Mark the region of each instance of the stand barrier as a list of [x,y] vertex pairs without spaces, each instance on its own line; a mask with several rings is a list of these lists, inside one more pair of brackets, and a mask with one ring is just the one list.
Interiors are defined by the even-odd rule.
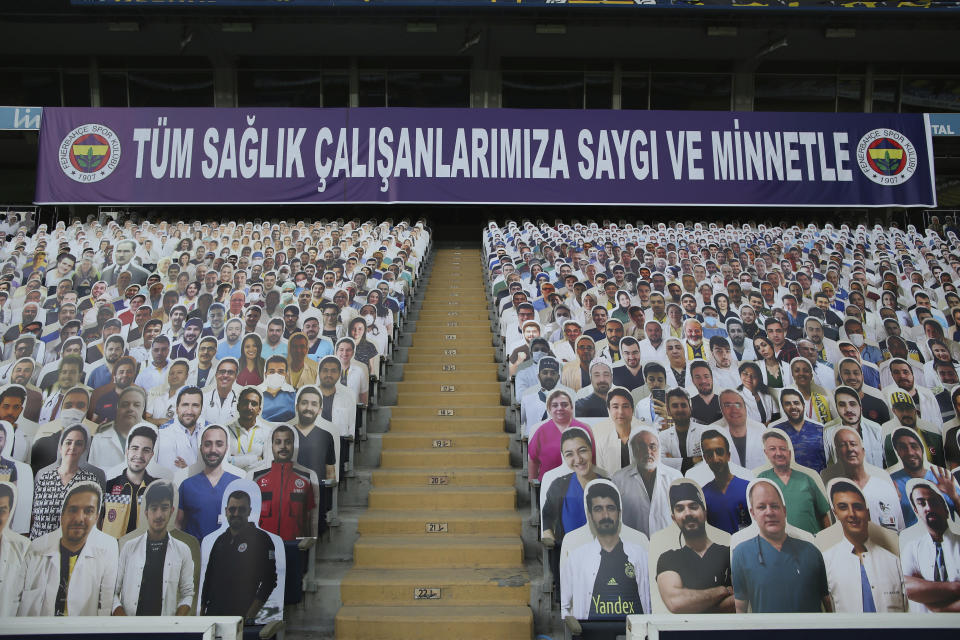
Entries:
[[910,632],[931,630],[960,629],[960,614],[921,614],[899,613],[845,614],[804,613],[800,614],[755,614],[733,615],[706,614],[642,615],[628,616],[626,627],[627,640],[699,640],[708,632],[708,640],[768,640],[775,631],[777,640],[805,640],[813,636],[820,640],[848,640],[852,637],[869,635],[870,640],[902,640],[913,637]]

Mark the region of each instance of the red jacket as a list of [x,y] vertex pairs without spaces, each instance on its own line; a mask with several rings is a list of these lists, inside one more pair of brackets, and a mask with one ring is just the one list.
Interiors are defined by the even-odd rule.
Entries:
[[311,513],[317,507],[309,476],[294,469],[293,463],[284,463],[274,462],[269,469],[259,471],[254,474],[254,480],[260,488],[262,496],[262,506],[259,524],[262,529],[278,535],[285,540],[293,540],[299,537],[308,537],[317,534],[312,529]]

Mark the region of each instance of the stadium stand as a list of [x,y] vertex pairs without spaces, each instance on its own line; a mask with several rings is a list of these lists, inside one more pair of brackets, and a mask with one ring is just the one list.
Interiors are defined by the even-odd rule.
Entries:
[[[626,613],[741,611],[925,611],[929,604],[920,587],[951,579],[939,559],[926,566],[929,544],[955,536],[960,456],[955,402],[960,331],[955,322],[960,238],[951,231],[837,225],[777,227],[761,225],[586,223],[489,222],[482,239],[501,352],[509,366],[512,414],[530,488],[532,517],[543,547],[543,588],[570,633],[604,632],[606,621]],[[807,604],[775,590],[760,555],[760,570],[736,550],[752,534],[763,551],[770,540],[805,545],[810,558],[797,561],[797,576],[812,570]],[[861,577],[850,571],[837,544],[870,549],[881,541],[891,549],[891,563],[863,568],[863,583],[878,596],[861,598]],[[699,507],[701,541],[734,551],[707,565],[678,565],[683,540],[702,555],[707,547],[696,547],[697,520],[686,509]],[[620,537],[603,538],[599,495],[615,496]],[[651,579],[627,580],[607,565],[604,553],[619,554],[616,538],[627,548],[628,579],[640,574],[633,552]],[[786,519],[760,516],[768,498]],[[686,569],[716,576],[702,583]],[[848,501],[861,506],[857,518],[850,516]],[[598,561],[591,547],[604,544]]]
[[350,221],[305,223],[118,222],[30,227],[11,216],[0,254],[3,352],[0,368],[0,528],[3,544],[2,615],[238,615],[265,638],[282,629],[284,607],[303,601],[303,587],[316,581],[317,551],[340,522],[336,499],[355,471],[353,465],[404,323],[432,242],[425,224]]

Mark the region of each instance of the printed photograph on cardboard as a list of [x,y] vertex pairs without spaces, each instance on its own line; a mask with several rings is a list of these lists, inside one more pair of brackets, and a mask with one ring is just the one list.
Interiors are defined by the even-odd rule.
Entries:
[[236,479],[226,486],[221,503],[223,523],[201,541],[201,573],[198,615],[240,615],[247,624],[261,624],[282,619],[283,613],[286,570],[283,542],[277,535],[269,533],[258,526],[262,501],[260,489],[252,480]]
[[584,488],[584,504],[588,523],[566,536],[561,550],[560,565],[560,605],[562,618],[572,616],[578,620],[603,621],[623,621],[627,615],[651,612],[648,571],[648,539],[640,532],[622,524],[621,497],[616,485],[605,479],[595,479]]
[[835,611],[841,613],[901,612],[907,610],[899,554],[899,541],[896,533],[871,521],[867,500],[858,486],[845,478],[834,478],[828,485],[829,500],[836,522],[816,535],[816,544],[823,554],[831,600]]
[[653,613],[731,613],[735,611],[730,566],[730,534],[707,523],[707,507],[701,488],[694,481],[681,478],[673,481],[669,487],[671,524],[653,534],[650,543],[650,592]]
[[775,482],[765,478],[757,478],[749,483],[746,493],[752,525],[731,536],[731,565],[736,613],[808,612],[832,611],[823,558],[811,534],[788,523],[786,506],[783,494]]
[[145,487],[139,506],[138,527],[120,538],[120,552],[117,582],[113,602],[113,615],[174,615],[178,616],[195,615],[201,562],[200,544],[195,538],[175,528],[178,499],[176,484],[167,479],[155,479]]

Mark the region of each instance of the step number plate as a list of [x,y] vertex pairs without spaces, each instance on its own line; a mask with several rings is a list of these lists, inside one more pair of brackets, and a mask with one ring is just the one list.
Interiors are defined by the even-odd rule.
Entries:
[[441,599],[441,589],[437,588],[414,588],[414,600],[434,600]]
[[454,364],[443,364],[442,367],[442,371],[456,371],[456,365]]
[[449,327],[456,327],[458,326],[458,322],[448,322],[447,325]]
[[455,334],[446,334],[445,337],[446,340],[455,340],[457,339],[457,335]]
[[448,312],[447,315],[451,317],[454,317],[459,316],[459,312]]
[[440,387],[440,391],[443,392],[455,392],[456,389],[454,385],[441,385]]
[[454,416],[455,414],[454,409],[450,408],[446,409],[438,409],[438,411],[437,415],[440,416]]
[[452,442],[448,439],[435,439],[432,443],[433,448],[447,448],[452,447]]
[[448,523],[444,522],[429,522],[425,524],[425,529],[426,533],[446,533],[449,531],[448,527]]
[[455,349],[445,349],[444,351],[444,355],[457,355],[457,350]]
[[434,475],[428,477],[428,485],[434,486],[445,485],[449,485],[449,477],[446,475]]

